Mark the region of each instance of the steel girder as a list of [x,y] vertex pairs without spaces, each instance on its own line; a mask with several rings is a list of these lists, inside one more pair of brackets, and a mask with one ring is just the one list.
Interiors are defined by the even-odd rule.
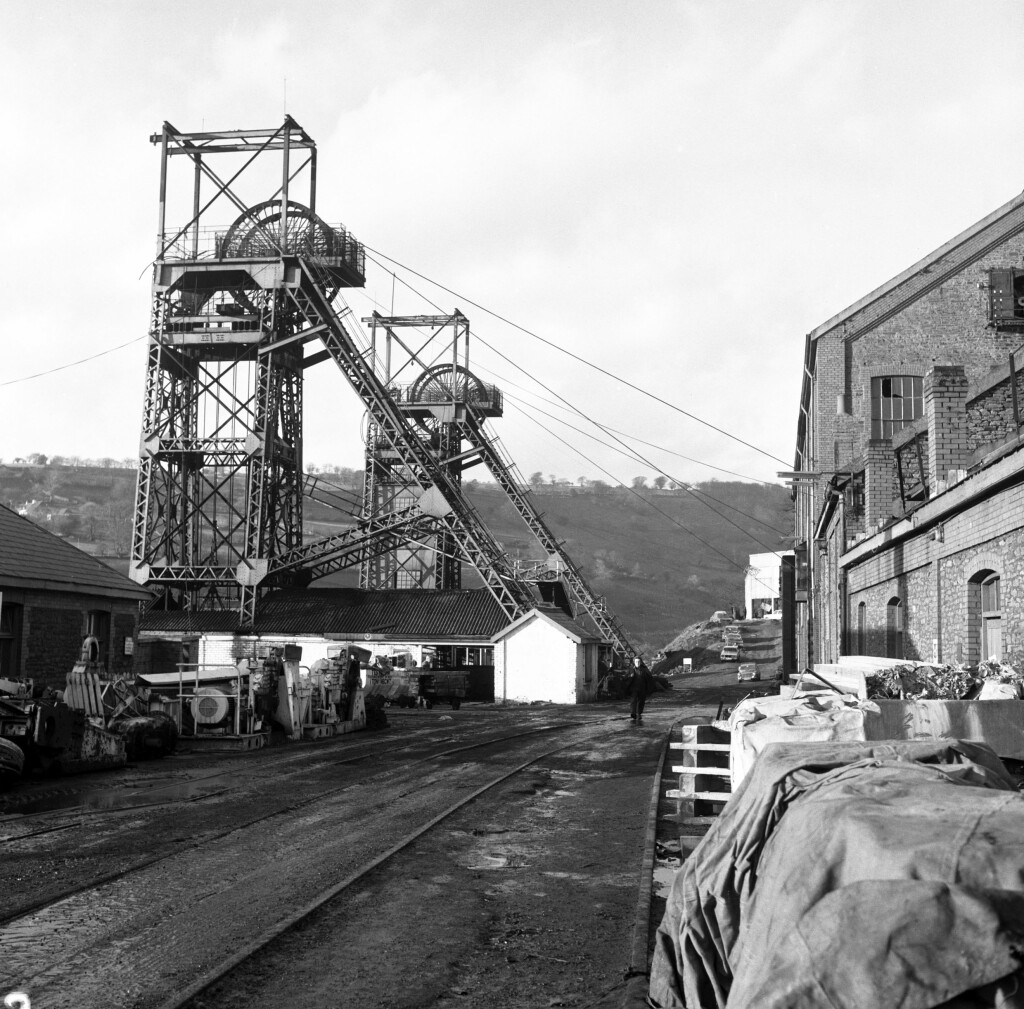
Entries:
[[[398,545],[394,552],[367,559],[360,567],[360,587],[371,589],[406,588],[461,589],[461,555],[447,530],[439,529],[434,536]],[[419,496],[419,486],[411,469],[380,434],[376,424],[370,421],[367,432],[364,476],[363,517],[370,520],[406,506]],[[457,454],[458,433],[451,424],[440,424],[437,431],[420,433],[411,427],[412,433],[421,438],[425,449],[443,465],[445,460]],[[454,486],[461,488],[461,466],[449,464],[446,469]]]
[[629,661],[639,654],[627,638],[617,619],[607,606],[603,598],[596,596],[559,541],[544,522],[522,480],[517,477],[514,465],[502,450],[498,439],[486,431],[484,418],[477,416],[470,403],[464,416],[456,422],[460,437],[473,446],[497,483],[504,491],[518,513],[549,555],[558,559],[558,576],[565,583],[571,599],[591,618],[617,655]]
[[327,351],[365,404],[378,436],[398,457],[421,492],[421,503],[428,501],[441,533],[447,535],[465,561],[472,565],[510,620],[518,618],[535,605],[536,599],[530,587],[515,576],[503,552],[444,464],[436,457],[389,395],[386,387],[359,349],[345,322],[350,309],[334,310],[326,293],[330,287],[316,263],[300,257],[298,283],[287,288],[299,315],[310,328],[318,327],[318,336]]
[[[300,544],[302,513],[301,468],[302,344],[288,344],[272,354],[260,354],[260,344],[279,341],[294,332],[295,320],[282,291],[237,290],[237,272],[217,274],[200,262],[181,261],[158,271],[161,283],[155,284],[132,550],[132,574],[138,580],[171,586],[174,605],[194,609],[244,605],[254,586],[239,582],[235,574],[240,564],[253,564]],[[256,308],[261,322],[256,344],[249,323],[219,333],[217,342],[186,342],[197,332],[212,328],[200,319],[224,320],[209,308],[216,298],[220,308]]]

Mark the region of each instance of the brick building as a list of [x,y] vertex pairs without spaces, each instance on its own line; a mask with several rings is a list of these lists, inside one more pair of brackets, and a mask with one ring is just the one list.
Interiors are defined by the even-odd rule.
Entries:
[[807,335],[797,439],[795,497],[796,530],[795,657],[801,667],[851,653],[971,663],[990,655],[1024,656],[1024,459],[1019,432],[1024,400],[1020,350],[1024,341],[1024,195],[1016,198]]
[[149,602],[152,594],[112,569],[7,508],[0,505],[0,677],[32,678],[38,686],[64,687],[67,675],[80,654],[83,640],[90,633],[98,638],[102,660],[110,673],[130,670],[140,602]]

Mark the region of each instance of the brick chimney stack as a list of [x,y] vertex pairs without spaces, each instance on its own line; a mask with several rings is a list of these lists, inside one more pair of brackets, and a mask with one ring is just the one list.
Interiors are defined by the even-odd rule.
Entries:
[[928,431],[929,495],[944,491],[949,484],[957,481],[957,471],[965,469],[969,455],[966,416],[966,404],[968,392],[968,383],[963,366],[934,365],[925,375],[923,385],[924,408]]
[[865,456],[865,526],[868,533],[876,531],[881,524],[892,517],[892,507],[896,494],[895,460],[891,441],[887,439],[873,439],[868,441]]

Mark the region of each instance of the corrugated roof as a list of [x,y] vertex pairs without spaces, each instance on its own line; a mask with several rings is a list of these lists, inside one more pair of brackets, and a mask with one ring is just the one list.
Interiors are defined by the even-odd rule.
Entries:
[[[309,588],[269,593],[258,605],[253,631],[258,634],[328,634],[352,637],[370,635],[392,638],[428,640],[488,639],[509,622],[488,590],[363,590],[352,588]],[[152,611],[144,616],[140,629],[151,632],[232,631],[238,628],[238,615],[232,612],[188,613],[177,611]]]
[[148,600],[152,595],[142,587],[64,540],[50,533],[8,508],[0,505],[0,586],[75,592]]
[[230,632],[238,630],[239,624],[239,615],[237,611],[223,611],[197,612],[177,610],[157,610],[144,612],[139,625],[140,632],[168,632],[173,633]]

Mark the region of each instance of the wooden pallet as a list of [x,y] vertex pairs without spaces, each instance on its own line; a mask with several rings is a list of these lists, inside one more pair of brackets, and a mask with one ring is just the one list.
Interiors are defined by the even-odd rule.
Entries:
[[677,800],[681,818],[690,818],[717,815],[731,796],[730,732],[707,725],[687,725],[682,727],[682,741],[670,743],[670,750],[677,751],[681,762],[672,764],[672,772],[679,775],[679,788],[666,791],[666,797]]

